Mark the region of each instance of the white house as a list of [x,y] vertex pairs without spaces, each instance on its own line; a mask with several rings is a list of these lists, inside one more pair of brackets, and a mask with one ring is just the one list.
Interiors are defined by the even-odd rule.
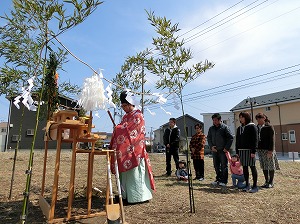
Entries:
[[[217,112],[221,115],[221,119],[223,123],[227,125],[230,129],[231,133],[235,136],[235,128],[234,113],[232,112]],[[204,125],[203,130],[204,134],[207,136],[209,128],[210,127],[213,125],[212,120],[212,115],[215,113],[201,113],[201,114],[203,117],[203,121]],[[234,141],[233,144],[231,147],[232,148],[234,148]]]
[[0,122],[0,149],[1,153],[3,151],[5,151],[5,143],[7,135],[7,122]]

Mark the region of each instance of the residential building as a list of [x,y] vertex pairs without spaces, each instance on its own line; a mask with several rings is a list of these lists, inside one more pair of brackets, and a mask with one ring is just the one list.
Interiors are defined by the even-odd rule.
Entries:
[[240,126],[238,116],[240,112],[245,111],[249,112],[253,117],[256,124],[255,115],[260,112],[266,114],[274,127],[275,131],[275,146],[277,153],[287,154],[289,152],[300,152],[300,88],[292,89],[265,95],[253,97],[249,97],[243,100],[238,104],[230,110],[234,113],[235,125],[236,127]]
[[[8,115],[9,127],[11,127],[7,131],[7,139],[6,144],[4,147],[4,151],[10,149],[14,149],[17,147],[18,139],[20,140],[19,144],[18,149],[22,150],[23,149],[31,149],[33,141],[34,132],[36,124],[36,111],[30,111],[21,103],[19,103],[21,109],[19,109],[12,103],[14,99],[9,99],[11,100],[10,107],[10,114]],[[46,118],[40,118],[39,123],[37,129],[34,147],[36,149],[44,149],[45,147],[44,139],[45,131],[44,129],[46,125]],[[71,99],[67,97],[63,96],[59,96],[60,104],[66,107],[74,108],[78,104]],[[49,141],[48,149],[56,149],[56,141]],[[62,149],[71,149],[71,143],[62,143]]]
[[[194,125],[197,123],[200,123],[203,127],[203,122],[187,114],[185,114],[186,128],[186,132],[188,140],[189,142],[191,138],[195,133]],[[163,136],[164,132],[168,127],[169,129],[169,122],[166,123],[159,127],[159,129],[155,130],[154,131],[153,147],[159,147],[163,146]],[[186,149],[186,141],[184,127],[184,121],[183,116],[179,116],[181,117],[176,118],[176,124],[180,130],[180,134],[181,134],[180,138],[181,138],[180,148],[182,149]]]

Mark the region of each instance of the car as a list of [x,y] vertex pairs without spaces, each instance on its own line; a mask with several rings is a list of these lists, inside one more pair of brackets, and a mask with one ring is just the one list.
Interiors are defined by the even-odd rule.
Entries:
[[109,148],[110,144],[109,143],[105,143],[105,145],[104,143],[102,148],[105,149]]
[[161,147],[163,148],[158,148],[157,151],[159,153],[165,153],[166,150],[165,147]]

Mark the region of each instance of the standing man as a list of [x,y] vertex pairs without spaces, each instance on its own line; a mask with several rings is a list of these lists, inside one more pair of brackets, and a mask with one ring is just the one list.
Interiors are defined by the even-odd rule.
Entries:
[[215,186],[219,185],[222,186],[226,186],[226,185],[228,181],[228,163],[225,151],[229,151],[233,141],[233,136],[228,126],[221,122],[221,116],[218,112],[212,115],[213,127],[212,125],[209,129],[207,138],[209,146],[212,152],[213,158],[213,162],[216,174],[216,180],[211,183]]
[[174,118],[170,118],[169,121],[169,128],[165,130],[163,137],[164,144],[166,148],[166,175],[169,176],[170,176],[172,172],[171,167],[171,157],[173,154],[173,158],[176,165],[176,169],[178,169],[179,155],[179,149],[180,135],[180,131],[176,125],[176,119]]

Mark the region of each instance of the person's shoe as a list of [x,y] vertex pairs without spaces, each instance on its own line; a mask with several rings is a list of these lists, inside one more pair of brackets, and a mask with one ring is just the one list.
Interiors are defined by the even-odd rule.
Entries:
[[242,190],[245,192],[249,192],[251,189],[249,185],[248,186],[246,185]]
[[203,178],[199,178],[199,181],[203,181],[205,179]]
[[233,185],[229,187],[232,189],[237,189],[235,190],[242,189],[237,186],[239,185]]
[[179,180],[188,181],[188,177],[184,176],[180,176]]
[[268,188],[273,188],[274,187],[273,184],[269,184],[265,187]]
[[167,177],[171,176],[171,173],[167,172],[164,176],[168,176]]
[[224,187],[226,187],[226,184],[221,182],[219,182],[219,186]]
[[148,203],[151,201],[149,200],[137,202],[128,202],[126,199],[126,203],[124,205],[126,206],[135,205]]
[[[118,195],[115,195],[114,200],[113,198],[113,202],[116,204],[119,204],[120,203],[120,199]],[[128,206],[128,202],[127,199],[122,198],[122,204],[126,206],[127,204]]]
[[266,181],[266,183],[263,183],[265,184],[260,187],[264,188],[268,188],[268,184],[269,185]]
[[119,203],[120,199],[119,201],[119,195],[115,195],[114,199],[113,200],[114,204],[115,204]]
[[254,193],[258,192],[258,187],[253,187],[250,191],[249,189],[249,193]]
[[241,186],[237,186],[238,189],[244,189],[246,186],[246,184],[242,184]]
[[213,186],[218,186],[219,184],[219,182],[217,181],[215,181],[211,183]]

